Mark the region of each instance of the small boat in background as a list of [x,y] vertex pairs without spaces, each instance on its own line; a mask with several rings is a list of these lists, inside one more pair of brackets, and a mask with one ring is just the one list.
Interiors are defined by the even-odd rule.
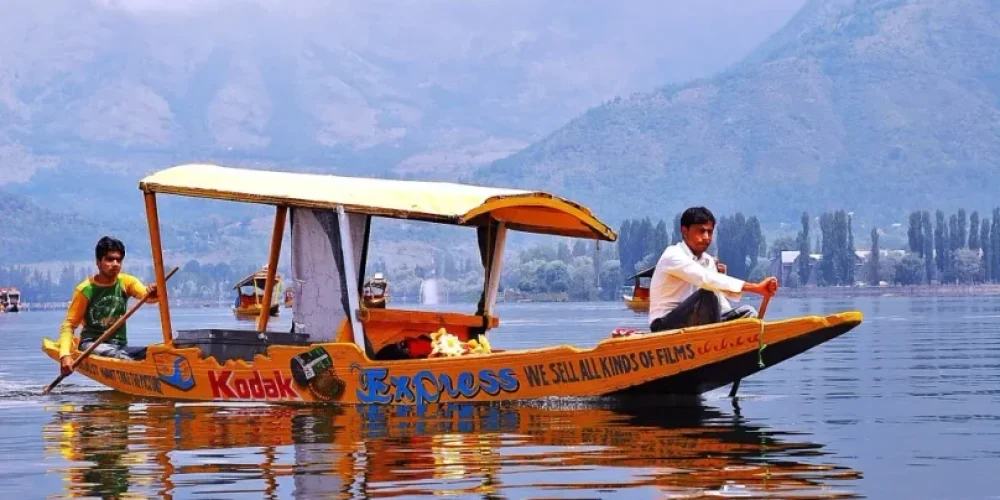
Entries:
[[384,278],[383,273],[375,273],[372,278],[364,283],[363,290],[363,300],[366,307],[371,308],[385,308],[387,303],[389,302],[388,283]]
[[651,278],[655,269],[655,265],[629,278],[634,283],[630,286],[626,286],[624,291],[623,298],[627,307],[634,312],[648,312],[649,308],[650,291],[649,288]]
[[[237,291],[237,295],[233,310],[238,317],[258,317],[261,311],[267,276],[267,266],[260,270],[247,276],[234,285],[233,289]],[[281,276],[276,273],[273,296],[270,308],[270,315],[276,317],[279,313],[279,308],[281,293]]]
[[21,308],[20,293],[17,288],[12,287],[8,288],[0,289],[0,312],[19,312]]

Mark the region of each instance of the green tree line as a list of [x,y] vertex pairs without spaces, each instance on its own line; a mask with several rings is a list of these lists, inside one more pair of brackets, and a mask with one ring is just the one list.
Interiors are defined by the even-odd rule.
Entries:
[[[781,251],[798,250],[800,254],[783,280],[782,286],[847,286],[862,282],[873,284],[1000,283],[1000,208],[993,209],[991,219],[963,209],[949,215],[942,211],[912,211],[908,218],[906,250],[883,255],[879,240],[879,228],[871,228],[867,262],[856,255],[852,215],[842,210],[824,213],[815,219],[803,212],[797,236],[776,238],[768,248],[758,218],[740,213],[720,217],[710,252],[728,265],[728,274],[742,279],[757,280],[769,274],[771,260],[780,259]],[[626,219],[621,226],[617,243],[603,244],[581,240],[528,247],[508,257],[503,265],[500,285],[503,299],[620,300],[619,290],[629,276],[654,265],[665,247],[681,241],[679,215],[670,220]],[[382,271],[390,282],[390,294],[405,301],[418,301],[422,282],[437,279],[448,302],[477,302],[483,289],[483,268],[478,259],[457,256],[442,249],[435,254],[431,265],[390,266],[381,258],[368,263],[367,275]],[[233,298],[232,284],[259,268],[248,264],[204,263],[191,259],[169,285],[172,298],[228,302]],[[67,302],[75,286],[95,271],[92,266],[65,265],[58,274],[29,266],[0,266],[0,287],[14,286],[20,289],[25,302]],[[153,279],[152,266],[131,266],[125,270],[148,283]],[[285,277],[288,270],[278,269]],[[811,223],[818,219],[818,228]]]
[[[982,218],[977,210],[966,216],[967,212],[963,209],[949,215],[940,210],[935,211],[933,226],[930,211],[914,211],[909,214],[908,237],[908,248],[912,257],[908,265],[910,269],[909,281],[924,283],[935,281],[943,283],[994,283],[1000,281],[1000,208],[993,208],[992,218]],[[919,270],[913,261],[918,257],[923,263]]]

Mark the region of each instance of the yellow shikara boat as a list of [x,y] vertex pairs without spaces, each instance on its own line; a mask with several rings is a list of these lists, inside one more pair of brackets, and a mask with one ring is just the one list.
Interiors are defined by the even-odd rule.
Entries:
[[[414,404],[527,399],[570,396],[697,394],[730,384],[847,332],[863,321],[859,311],[768,322],[747,319],[681,330],[609,338],[586,350],[567,345],[521,350],[488,350],[485,339],[500,322],[494,314],[504,243],[509,230],[614,241],[617,235],[584,207],[547,193],[433,182],[419,182],[238,169],[192,163],[167,169],[142,179],[156,276],[163,343],[149,345],[145,361],[131,361],[88,356],[78,371],[100,383],[129,394],[177,400],[271,401],[306,403]],[[291,278],[296,284],[291,333],[267,330],[269,314],[260,314],[256,331],[211,329],[172,330],[160,239],[156,197],[168,194],[274,205],[276,209],[262,309],[270,309],[286,219],[290,219]],[[363,304],[362,293],[372,217],[400,218],[475,228],[485,270],[484,290],[475,314],[370,308]],[[443,329],[450,334],[474,354],[428,358],[430,335]],[[43,350],[55,360],[59,355],[54,341],[43,339]]]
[[[234,314],[238,317],[258,317],[264,308],[263,296],[265,292],[267,277],[267,268],[250,274],[242,279],[232,287],[237,293],[236,300],[233,308]],[[275,284],[271,293],[272,296],[268,306],[271,316],[279,316],[279,302],[277,298],[281,296],[281,279],[280,274],[275,273]]]
[[623,299],[627,307],[634,312],[649,312],[649,300],[650,296],[649,283],[655,269],[655,265],[629,278],[633,283],[623,295]]

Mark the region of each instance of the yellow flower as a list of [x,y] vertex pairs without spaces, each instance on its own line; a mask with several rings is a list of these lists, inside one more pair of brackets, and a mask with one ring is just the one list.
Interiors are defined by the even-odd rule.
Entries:
[[471,339],[468,343],[469,352],[473,354],[487,354],[491,352],[491,349],[489,345],[488,341],[485,337],[481,337],[478,339]]
[[458,356],[464,353],[464,349],[460,340],[454,335],[446,333],[441,329],[432,341],[432,349],[431,356]]

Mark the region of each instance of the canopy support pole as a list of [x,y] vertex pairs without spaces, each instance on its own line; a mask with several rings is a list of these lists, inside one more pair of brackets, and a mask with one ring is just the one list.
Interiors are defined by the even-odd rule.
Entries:
[[287,212],[287,206],[277,206],[269,252],[268,268],[266,274],[265,286],[261,310],[259,314],[257,328],[260,333],[266,330],[270,314],[277,270]]
[[360,264],[358,268],[360,271],[357,284],[359,290],[363,290],[364,284],[364,278],[367,264],[369,248],[372,217],[371,215],[365,215],[365,224],[364,239],[362,247],[361,260]]
[[153,263],[157,288],[157,293],[163,343],[169,347],[172,343],[172,329],[168,301],[168,295],[162,250],[161,238],[155,194],[151,192],[145,192],[144,196]]
[[[486,299],[484,309],[485,315],[489,317],[493,316],[493,312],[497,297],[501,270],[502,258],[507,230],[507,228],[504,222],[499,222],[494,244],[490,256],[488,280],[486,284]],[[488,323],[484,328],[489,328]]]
[[337,209],[340,237],[340,246],[344,267],[343,283],[347,284],[346,291],[349,309],[349,314],[354,342],[362,352],[366,352],[364,332],[359,317],[360,308],[359,301],[359,291],[357,287],[358,279],[355,268],[352,236],[347,214],[342,205],[338,205]]

